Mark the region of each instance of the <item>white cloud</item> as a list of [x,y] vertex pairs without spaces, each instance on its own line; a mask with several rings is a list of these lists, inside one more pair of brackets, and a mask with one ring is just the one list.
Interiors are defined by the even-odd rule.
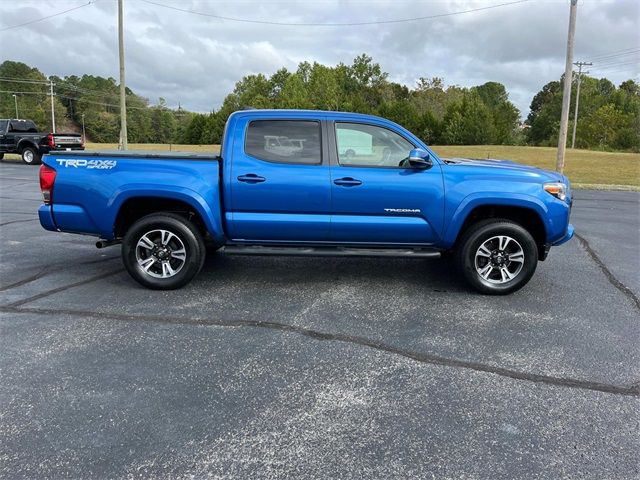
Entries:
[[[492,80],[504,83],[525,117],[532,97],[548,81],[558,79],[563,71],[569,6],[566,0],[535,1],[467,14],[407,23],[344,27],[299,27],[264,25],[224,21],[154,6],[139,0],[125,0],[125,32],[128,87],[154,101],[163,96],[174,107],[179,102],[188,109],[206,111],[219,107],[225,96],[243,76],[252,73],[270,74],[283,66],[294,70],[298,62],[306,60],[332,65],[341,62],[350,63],[356,55],[365,52],[381,64],[393,80],[412,86],[419,76],[442,76],[446,83],[468,86]],[[118,77],[116,3],[112,0],[101,0],[94,4],[54,18],[0,33],[0,62],[8,59],[25,62],[49,75],[89,74]],[[366,1],[330,0],[311,2],[237,0],[232,2],[156,0],[175,7],[227,16],[284,22],[339,22],[384,20],[447,13],[498,4],[500,0],[476,1]],[[590,56],[638,46],[640,3],[635,0],[601,1],[580,1],[576,37],[576,59],[588,60]],[[34,19],[80,5],[84,0],[0,0],[0,28]],[[601,71],[616,83],[638,74],[637,64]]]

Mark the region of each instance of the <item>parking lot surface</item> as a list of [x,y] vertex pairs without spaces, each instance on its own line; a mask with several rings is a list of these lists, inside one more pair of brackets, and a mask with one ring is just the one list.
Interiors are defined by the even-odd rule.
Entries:
[[470,292],[445,260],[261,257],[210,255],[201,274],[183,290],[162,293],[141,288],[123,271],[117,247],[97,250],[93,238],[48,232],[38,224],[36,210],[41,202],[36,168],[0,161],[0,478],[550,478],[637,478],[640,474],[640,281],[640,193],[577,191],[572,220],[579,237],[553,250],[526,288],[507,297],[489,297]]

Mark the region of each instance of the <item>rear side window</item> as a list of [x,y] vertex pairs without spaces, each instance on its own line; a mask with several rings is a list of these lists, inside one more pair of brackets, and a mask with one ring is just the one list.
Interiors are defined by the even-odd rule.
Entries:
[[247,130],[245,142],[245,153],[261,160],[280,163],[311,164],[321,164],[321,137],[320,122],[314,121],[266,120],[251,121]]
[[6,120],[0,120],[0,133],[5,133],[7,130],[8,121]]

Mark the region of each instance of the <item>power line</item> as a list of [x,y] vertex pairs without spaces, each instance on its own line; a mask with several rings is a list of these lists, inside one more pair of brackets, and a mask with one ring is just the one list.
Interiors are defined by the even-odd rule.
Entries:
[[[85,99],[81,98],[72,97],[60,94],[57,94],[58,97],[78,102],[83,102],[92,104],[105,106],[114,108],[119,109],[120,107],[119,105],[100,102]],[[151,108],[149,107],[143,107],[129,106],[126,108],[133,109],[140,109]]]
[[44,95],[46,96],[50,94],[46,92],[38,92],[22,91],[4,90],[0,90],[0,93],[22,94],[27,94]]
[[[118,93],[111,93],[79,87],[69,82],[68,80],[58,79],[55,84],[60,88],[91,95],[106,97],[111,97],[118,96]],[[18,83],[27,84],[36,84],[49,85],[50,81],[40,81],[24,79],[20,79],[13,77],[0,77],[0,82]]]
[[482,11],[512,5],[524,3],[531,0],[520,0],[494,5],[454,12],[432,15],[400,19],[384,20],[361,22],[321,23],[304,23],[267,21],[224,16],[186,9],[160,3],[150,0],[139,0],[145,3],[181,12],[228,21],[245,23],[284,26],[328,27],[349,26],[360,26],[412,22],[451,16]]
[[39,81],[35,80],[19,79],[3,77],[0,77],[0,81],[5,82],[15,83],[32,84],[43,84],[48,85],[50,81]]
[[636,62],[640,61],[640,55],[637,56],[613,59],[612,59],[608,61],[601,62],[597,61],[594,61],[595,64],[599,66],[605,66],[614,65],[627,62]]
[[[630,73],[628,68],[620,68],[622,69],[613,70],[609,70],[602,72],[596,72],[596,74],[607,75],[609,75],[622,72],[629,72],[629,73],[631,75],[636,72],[631,72]],[[636,77],[639,77],[639,75],[636,75]]]
[[610,55],[605,57],[601,57],[595,58],[591,57],[592,60],[598,61],[602,61],[617,60],[621,58],[619,57],[624,57],[637,55],[640,53],[640,49],[636,49],[638,50],[633,50],[628,52],[616,54],[617,55]]
[[[113,93],[79,87],[71,83],[67,80],[57,79],[55,84],[59,91],[61,89],[71,92],[76,92],[108,99],[118,97],[119,94],[115,92]],[[30,84],[40,84],[49,86],[50,82],[48,81],[40,81],[24,79],[13,77],[0,77],[0,82],[4,82]],[[50,92],[20,92],[5,90],[0,90],[0,93],[16,93],[35,94],[50,95]],[[79,101],[90,101],[67,95],[57,94],[58,97]],[[110,106],[115,106],[108,103],[93,102],[101,105]],[[156,105],[149,105],[148,108],[152,108]],[[173,109],[176,107],[166,107],[169,109]],[[144,107],[131,107],[140,109]]]
[[636,59],[632,60],[628,60],[623,62],[610,63],[604,64],[595,64],[595,68],[602,68],[615,67],[621,65],[625,65],[637,63],[640,63],[640,59]]
[[90,5],[100,0],[91,0],[86,3],[54,14],[19,24],[14,25],[6,27],[0,29],[0,33],[1,32],[29,25],[55,17],[71,12]]
[[640,61],[632,61],[628,62],[624,62],[615,64],[610,64],[603,66],[599,66],[595,65],[593,69],[600,70],[607,70],[611,68],[614,68],[622,66],[631,65],[640,65]]
[[108,98],[117,97],[118,95],[117,93],[113,93],[103,92],[95,90],[87,89],[71,85],[64,85],[60,83],[58,86],[63,89],[69,91],[90,95],[99,96],[104,98]]
[[602,57],[606,57],[615,55],[624,54],[630,52],[636,51],[640,51],[640,49],[635,47],[631,47],[633,48],[629,48],[621,50],[615,51],[599,54],[594,55],[589,58],[594,59],[601,59]]

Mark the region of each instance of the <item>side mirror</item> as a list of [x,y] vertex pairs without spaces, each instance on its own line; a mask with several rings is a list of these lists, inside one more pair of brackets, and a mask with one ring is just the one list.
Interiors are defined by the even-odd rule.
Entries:
[[422,149],[417,148],[410,151],[408,161],[409,164],[412,168],[423,169],[429,168],[433,166],[433,162],[430,157],[428,152]]

